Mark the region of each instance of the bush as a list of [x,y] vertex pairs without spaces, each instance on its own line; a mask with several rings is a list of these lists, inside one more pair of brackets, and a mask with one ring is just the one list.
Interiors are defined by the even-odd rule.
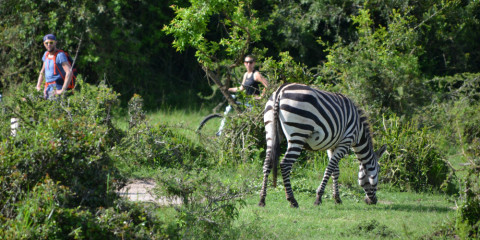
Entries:
[[[153,210],[120,201],[114,190],[119,188],[124,182],[123,176],[119,173],[110,150],[126,135],[112,125],[110,112],[117,102],[117,94],[105,85],[94,86],[83,83],[81,90],[68,97],[64,96],[54,101],[45,101],[38,92],[33,92],[33,87],[23,84],[10,90],[4,102],[5,114],[1,114],[0,133],[0,205],[0,235],[10,239],[143,239],[176,238],[176,225],[165,224],[149,213]],[[10,135],[10,117],[20,118],[20,126],[15,137]]]
[[69,189],[54,182],[47,177],[44,182],[40,183],[34,187],[32,191],[26,194],[16,205],[17,217],[8,219],[2,224],[4,226],[0,230],[0,235],[8,239],[157,239],[176,238],[176,226],[168,225],[158,220],[156,216],[152,215],[153,209],[143,206],[121,201],[117,201],[115,207],[103,208],[99,208],[93,213],[80,207],[67,208],[64,204],[66,199],[72,194]]
[[157,186],[154,192],[159,196],[167,196],[181,198],[183,204],[175,207],[177,214],[177,220],[181,229],[180,234],[183,239],[197,239],[234,238],[227,235],[232,234],[230,230],[233,222],[239,216],[239,208],[246,205],[242,197],[251,191],[251,187],[244,181],[243,185],[237,186],[227,185],[204,170],[193,170],[189,171],[178,169],[165,169],[157,176]]
[[8,239],[47,239],[54,236],[58,230],[55,221],[55,217],[52,218],[54,211],[63,207],[63,204],[67,195],[68,189],[57,184],[47,177],[44,182],[37,185],[29,192],[20,196],[19,201],[14,204],[14,209],[17,214],[16,218],[7,218],[2,227],[1,235]]
[[467,175],[462,180],[462,186],[465,188],[461,195],[461,204],[457,211],[456,227],[458,232],[462,239],[471,238],[476,238],[480,237],[480,137],[476,137],[472,142],[465,152],[466,157],[468,161],[466,165]]
[[413,120],[407,121],[394,115],[388,118],[384,118],[383,125],[383,129],[378,129],[378,133],[377,142],[385,143],[389,146],[388,153],[384,156],[380,162],[381,166],[381,181],[385,183],[390,183],[404,191],[412,190],[417,191],[437,189],[445,186],[444,190],[452,191],[452,186],[450,183],[453,177],[444,157],[435,147],[435,136],[430,134],[427,127],[421,127]]
[[457,218],[454,227],[448,230],[454,229],[456,233],[463,239],[479,237],[480,215],[480,173],[479,169],[480,149],[480,131],[478,127],[480,124],[480,113],[478,110],[480,106],[478,102],[480,98],[480,73],[464,73],[451,76],[440,77],[436,77],[429,81],[429,86],[436,94],[432,105],[422,109],[422,114],[417,115],[421,122],[433,126],[437,136],[435,140],[438,143],[445,149],[456,152],[461,151],[465,161],[457,171],[461,172],[459,182],[460,192],[459,206],[457,210]]
[[439,143],[443,144],[447,148],[453,146],[470,145],[475,138],[480,138],[480,113],[478,110],[480,106],[479,102],[480,98],[480,73],[475,74],[469,73],[465,73],[452,76],[440,77],[436,77],[430,81],[431,88],[438,92],[431,105],[422,109],[422,114],[418,117],[421,121],[434,127],[440,134]]
[[[13,169],[24,175],[23,181],[18,186],[23,192],[34,187],[37,183],[47,175],[55,181],[69,187],[74,194],[69,200],[72,205],[79,205],[93,207],[107,205],[113,193],[114,185],[121,182],[121,178],[115,168],[112,160],[107,153],[113,142],[109,137],[111,130],[109,110],[116,101],[116,94],[103,85],[97,88],[84,86],[81,91],[68,98],[64,98],[57,101],[43,101],[34,93],[30,93],[25,86],[19,86],[11,95],[6,108],[11,110],[8,116],[14,116],[20,119],[20,128],[15,137],[10,137],[10,128],[2,129],[3,140],[0,144],[1,160],[0,172],[7,177]],[[7,122],[11,119],[7,116],[2,122]],[[117,182],[109,181],[109,179],[117,179]]]
[[388,109],[399,114],[411,113],[411,109],[415,106],[424,104],[428,93],[423,91],[418,61],[414,53],[422,49],[415,44],[417,36],[416,32],[409,25],[413,22],[412,18],[393,11],[389,17],[388,27],[374,25],[373,19],[368,10],[360,9],[359,15],[352,18],[357,27],[358,41],[345,45],[337,43],[328,48],[329,54],[316,82],[317,86],[327,83],[335,84],[335,91],[339,91],[352,97],[357,103],[365,108],[370,107],[374,109]]
[[123,165],[122,169],[128,172],[133,172],[141,168],[176,167],[184,166],[189,167],[195,166],[200,167],[204,167],[208,165],[206,151],[193,141],[180,134],[178,134],[170,128],[164,125],[151,126],[147,121],[143,108],[143,101],[140,95],[135,95],[129,102],[129,128],[122,137],[118,143],[112,150],[110,155]]
[[219,155],[218,159],[230,159],[229,163],[234,163],[238,164],[243,163],[260,161],[261,156],[264,152],[265,140],[265,133],[263,121],[263,110],[265,105],[263,103],[251,100],[253,107],[241,113],[230,113],[227,117],[225,128],[222,134],[222,138],[215,142],[216,147],[212,149],[214,153]]

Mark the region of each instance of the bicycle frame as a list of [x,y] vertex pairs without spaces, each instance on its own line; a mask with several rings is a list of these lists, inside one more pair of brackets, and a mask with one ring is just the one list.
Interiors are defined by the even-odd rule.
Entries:
[[[230,112],[231,112],[233,108],[230,104],[228,105],[227,105],[223,114],[214,113],[209,115],[204,118],[197,129],[197,134],[201,130],[206,123],[212,119],[217,118],[222,118],[220,125],[217,132],[216,131],[216,136],[221,136],[224,127],[226,122],[226,115]],[[241,106],[245,106],[246,108],[250,108],[254,107],[252,105],[248,103],[244,103],[237,101],[236,100],[236,104]],[[231,95],[233,99],[236,99],[236,95],[233,94]]]

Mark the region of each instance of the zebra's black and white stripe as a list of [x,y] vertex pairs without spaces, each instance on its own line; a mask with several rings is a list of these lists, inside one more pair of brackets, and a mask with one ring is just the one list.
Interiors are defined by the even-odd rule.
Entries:
[[376,194],[379,169],[378,160],[386,149],[386,144],[377,152],[373,152],[373,145],[368,122],[362,111],[348,98],[342,95],[318,90],[302,84],[284,84],[271,96],[265,107],[264,116],[267,144],[266,157],[263,169],[264,176],[259,205],[264,207],[265,203],[268,176],[273,167],[273,182],[276,187],[276,176],[279,154],[280,131],[283,131],[288,144],[286,153],[280,164],[287,199],[293,208],[299,206],[294,197],[290,181],[290,174],[292,166],[304,148],[310,150],[327,150],[329,161],[322,182],[317,190],[315,205],[321,204],[321,199],[330,176],[333,176],[334,199],[337,203],[341,203],[338,187],[338,181],[339,173],[338,162],[348,151],[352,147],[360,162],[358,183],[363,187],[366,194],[366,203],[374,205],[377,201]]

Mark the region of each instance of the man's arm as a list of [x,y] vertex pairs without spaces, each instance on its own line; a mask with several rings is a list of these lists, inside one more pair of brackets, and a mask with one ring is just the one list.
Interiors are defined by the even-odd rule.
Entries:
[[38,78],[36,87],[37,91],[39,91],[43,88],[41,88],[41,83],[42,85],[45,69],[45,61],[42,66],[42,68],[39,74],[39,77]]
[[73,73],[71,70],[71,66],[68,61],[66,61],[62,63],[62,68],[64,69],[65,73],[65,78],[64,83],[61,90],[57,90],[57,94],[60,94],[67,90],[67,88],[71,81],[73,74]]

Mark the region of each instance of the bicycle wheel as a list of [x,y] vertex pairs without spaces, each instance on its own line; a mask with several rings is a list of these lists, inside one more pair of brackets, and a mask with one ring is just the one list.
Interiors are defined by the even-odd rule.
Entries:
[[[201,132],[205,134],[211,135],[213,136],[217,132],[220,125],[221,118],[223,118],[223,115],[221,114],[215,113],[217,114],[211,114],[207,116],[202,120],[197,129],[196,132],[199,133]],[[204,129],[203,131],[201,130]]]

